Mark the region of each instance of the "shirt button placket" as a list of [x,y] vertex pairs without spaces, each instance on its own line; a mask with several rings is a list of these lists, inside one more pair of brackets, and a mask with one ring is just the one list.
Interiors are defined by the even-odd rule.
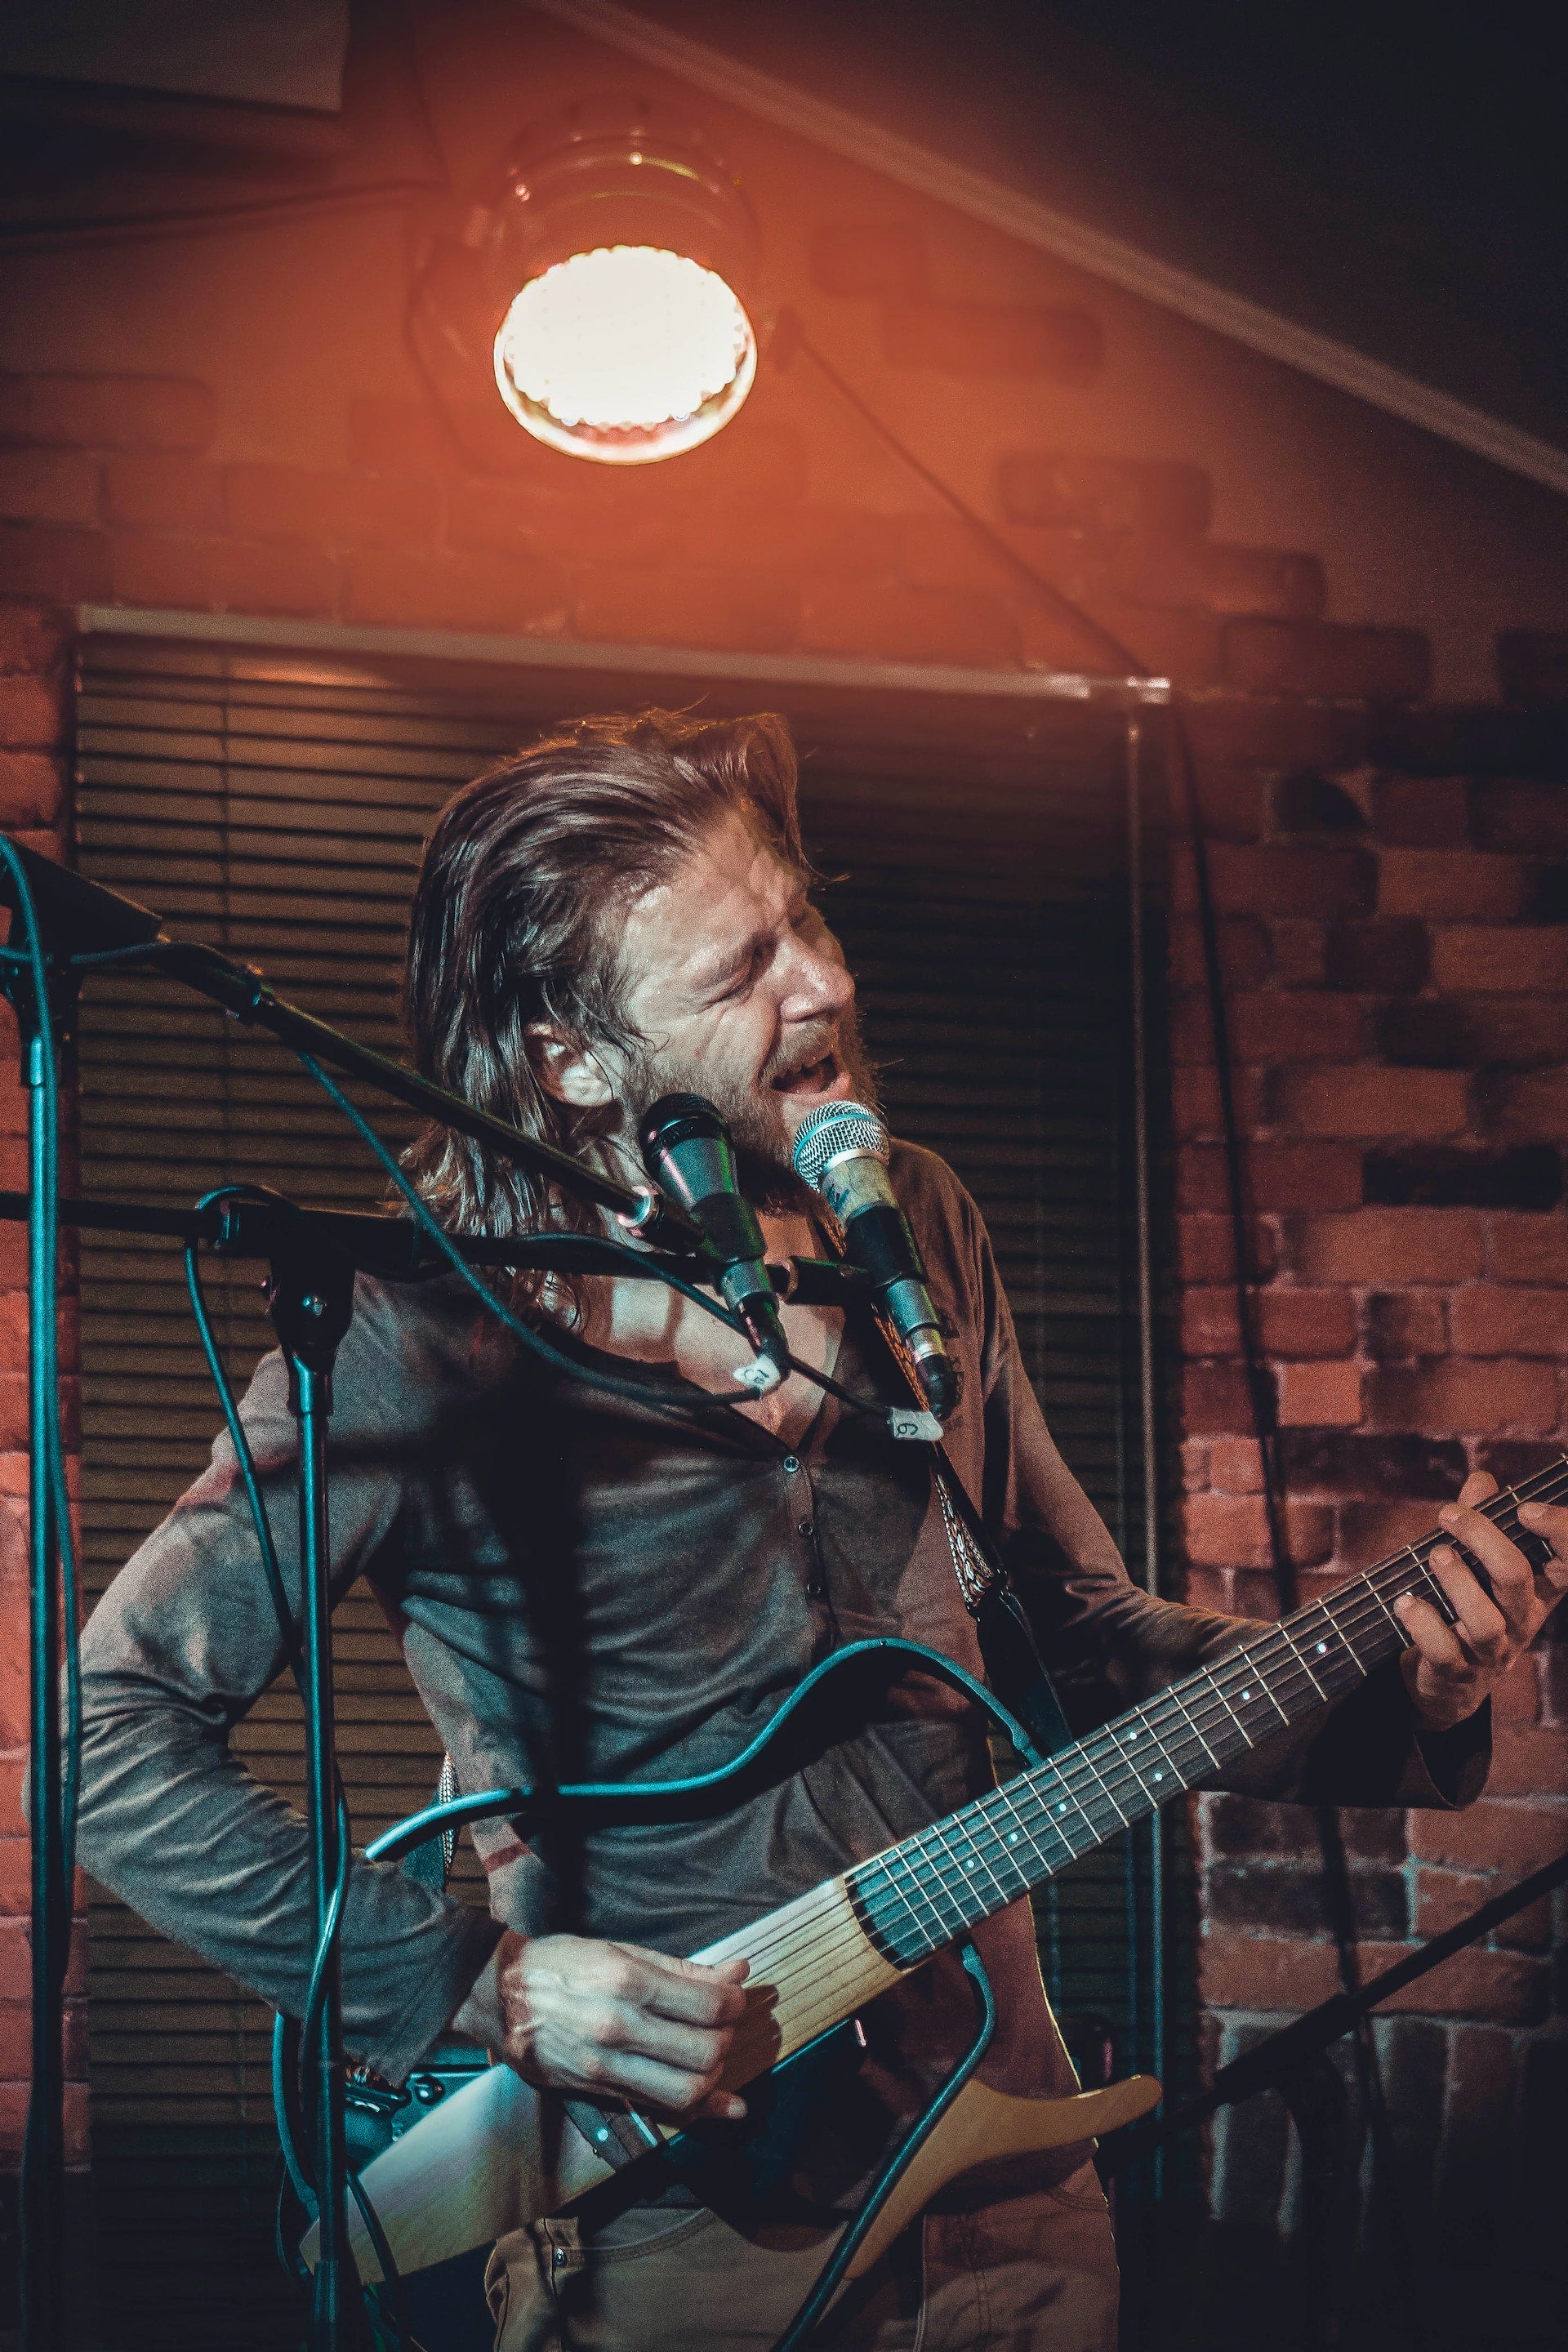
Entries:
[[[814,1557],[809,1566],[805,1586],[806,1597],[818,1601],[826,1595],[826,1585],[819,1557]],[[795,1521],[795,1532],[805,1542],[812,1545],[815,1552],[816,1523],[812,1517],[804,1513]],[[786,1476],[792,1480],[805,1475],[802,1460],[793,1454],[784,1457],[781,1466]],[[797,1502],[810,1505],[809,1479],[805,1491],[793,1498]]]

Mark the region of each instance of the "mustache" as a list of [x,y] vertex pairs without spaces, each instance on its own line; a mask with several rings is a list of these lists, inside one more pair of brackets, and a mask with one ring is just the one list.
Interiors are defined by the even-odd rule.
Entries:
[[795,1041],[786,1052],[782,1050],[764,1066],[762,1075],[763,1085],[773,1085],[779,1077],[791,1076],[809,1067],[831,1053],[841,1056],[840,1024],[833,1022],[821,1024],[819,1034],[804,1042]]

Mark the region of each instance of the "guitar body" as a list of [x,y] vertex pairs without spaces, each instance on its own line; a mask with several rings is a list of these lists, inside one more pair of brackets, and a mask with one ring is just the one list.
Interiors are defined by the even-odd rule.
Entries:
[[[786,2171],[812,2114],[832,2092],[836,2067],[858,2063],[850,2021],[963,1928],[962,1917],[917,1957],[898,1958],[872,1934],[872,1913],[840,1875],[692,1956],[702,1963],[746,1959],[745,2012],[733,2038],[724,2084],[751,2095],[752,2126],[699,2128],[683,2138],[674,2127],[601,2114],[588,2104],[538,2092],[500,2064],[442,2101],[363,2169],[362,2179],[399,2271],[415,2272],[496,2241],[532,2221],[570,2210],[614,2179],[635,2194],[626,2146],[689,2172],[700,2194],[703,2166],[718,2165],[723,2217],[735,2222]],[[967,1671],[921,1644],[886,1637],[850,1645],[816,1667],[752,1743],[730,1766],[685,1782],[563,1788],[540,1797],[519,1789],[465,1798],[412,1818],[366,1850],[371,1860],[393,1860],[457,1822],[507,1816],[523,1832],[536,1815],[552,1809],[623,1818],[686,1818],[731,1803],[782,1736],[831,1680],[849,1671],[885,1678],[916,1666],[973,1698],[1030,1755],[1025,1731]],[[991,2091],[970,2073],[921,2144],[856,2246],[845,2275],[858,2277],[941,2190],[979,2165],[1082,2143],[1149,2112],[1163,2095],[1155,2079],[1142,2075],[1102,2090],[1037,2100]],[[378,2281],[381,2266],[353,2201],[348,2210],[349,2239],[363,2279]],[[300,2251],[313,2263],[317,2231],[312,2228]]]
[[[616,2177],[621,2167],[595,2150],[594,2132],[569,2118],[560,2098],[535,2091],[504,2065],[493,2067],[435,2107],[365,2168],[362,2178],[400,2271],[418,2270],[493,2241],[536,2220],[567,2210]],[[889,1988],[901,1974],[879,1953],[859,1927],[842,1880],[835,1880],[694,1957],[708,1963],[742,1955],[754,1962],[747,2005],[726,2079],[765,2111],[757,2136],[738,2135],[733,2158],[726,2162],[727,2213],[750,2192],[761,2197],[787,2163],[799,2122],[822,2100],[824,2086],[845,2063],[838,2053],[847,1986],[859,1988],[850,2012]],[[1120,2127],[1155,2106],[1162,2088],[1152,2076],[1137,2076],[1105,2089],[1053,2098],[1017,2097],[969,2080],[905,2172],[858,2249],[848,2274],[860,2276],[931,2200],[964,2173],[990,2161],[1050,2151]],[[356,2209],[350,2204],[350,2240],[363,2279],[379,2280],[380,2266]],[[832,1990],[825,1994],[821,1971],[791,1965],[802,1949],[816,1950],[826,1927],[835,1951]],[[768,2077],[772,2096],[757,2101],[754,2085]],[[301,2249],[314,2261],[314,2230]]]

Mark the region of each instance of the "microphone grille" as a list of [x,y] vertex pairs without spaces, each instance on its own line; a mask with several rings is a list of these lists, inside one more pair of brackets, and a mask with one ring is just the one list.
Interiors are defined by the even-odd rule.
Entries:
[[878,1115],[861,1104],[847,1100],[834,1103],[807,1118],[796,1134],[791,1156],[795,1173],[811,1188],[819,1192],[826,1171],[838,1159],[856,1154],[867,1154],[885,1163],[889,1156],[889,1139],[887,1129]]

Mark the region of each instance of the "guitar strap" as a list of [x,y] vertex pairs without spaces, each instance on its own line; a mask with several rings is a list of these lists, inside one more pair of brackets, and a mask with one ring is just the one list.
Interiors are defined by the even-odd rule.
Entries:
[[1024,1725],[1041,1759],[1068,1746],[1073,1737],[1026,1610],[978,1518],[943,1447],[936,1445],[933,1475],[961,1594],[974,1623],[988,1683],[1000,1699]]
[[[1025,1608],[1012,1586],[1006,1569],[939,1438],[931,1444],[932,1475],[957,1584],[965,1608],[974,1622],[987,1681],[999,1698],[1022,1723],[1042,1759],[1068,1746],[1073,1738]],[[878,1325],[917,1402],[924,1403],[914,1360],[897,1330],[879,1313]]]

